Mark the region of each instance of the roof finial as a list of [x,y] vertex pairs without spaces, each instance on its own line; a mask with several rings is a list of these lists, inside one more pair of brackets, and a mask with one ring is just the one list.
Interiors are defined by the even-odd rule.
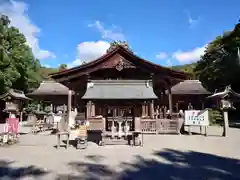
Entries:
[[119,46],[123,47],[128,50],[132,52],[132,51],[129,46],[127,42],[128,41],[124,41],[118,40],[119,41],[114,41],[110,43],[110,47],[107,49],[107,53],[113,50]]

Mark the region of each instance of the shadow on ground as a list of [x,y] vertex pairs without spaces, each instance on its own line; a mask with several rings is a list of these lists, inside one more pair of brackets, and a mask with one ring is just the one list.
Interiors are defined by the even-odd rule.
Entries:
[[107,179],[122,180],[157,180],[161,179],[166,180],[213,180],[235,180],[240,179],[240,161],[236,159],[232,159],[218,156],[214,155],[191,151],[185,152],[168,149],[163,150],[165,151],[155,152],[154,154],[154,158],[150,159],[146,159],[140,156],[136,156],[136,161],[132,164],[124,163],[119,166],[122,168],[122,172],[117,172],[106,165],[101,164],[102,157],[85,157],[91,159],[94,163],[75,162],[69,163],[69,166],[78,172],[83,175],[59,175],[56,180],[64,179],[68,179],[75,180],[73,179],[96,180],[102,179],[107,180]]
[[232,128],[236,128],[240,129],[240,123],[233,123],[228,125],[230,126],[228,127]]
[[42,169],[38,168],[34,166],[20,167],[11,167],[11,165],[15,162],[10,161],[0,160],[0,179],[18,179],[26,177],[31,177],[35,178],[40,177],[48,173]]

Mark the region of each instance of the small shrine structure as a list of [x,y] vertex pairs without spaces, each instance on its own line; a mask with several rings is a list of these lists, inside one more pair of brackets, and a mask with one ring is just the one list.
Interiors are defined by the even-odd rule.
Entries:
[[5,123],[7,117],[8,118],[12,113],[16,117],[18,116],[21,122],[22,118],[22,113],[24,102],[26,102],[26,100],[30,100],[30,98],[26,97],[23,91],[18,90],[14,89],[10,89],[8,92],[0,96],[0,110],[1,108],[0,115],[0,121],[1,123]]
[[[212,104],[216,104],[210,100],[206,100],[206,96],[207,97],[212,94],[212,93],[208,91],[203,87],[202,83],[198,80],[186,80],[177,84],[171,88],[173,105],[173,111],[178,112],[180,111],[178,110],[185,110],[189,109],[188,106],[192,106],[193,108],[194,109],[204,110],[207,106],[208,109]],[[166,94],[168,94],[168,91],[166,91]],[[164,101],[167,102],[167,100]]]
[[[68,104],[68,102],[69,88],[63,85],[52,80],[48,80],[50,81],[43,81],[37,89],[27,95],[32,98],[38,100],[42,101],[49,104],[52,112],[57,112],[59,109],[59,107],[61,111],[65,111],[64,105]],[[71,92],[71,97],[74,93],[75,92]]]

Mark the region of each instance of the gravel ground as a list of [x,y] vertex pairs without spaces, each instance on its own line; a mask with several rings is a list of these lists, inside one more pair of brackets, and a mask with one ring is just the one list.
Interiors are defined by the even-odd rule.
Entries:
[[[131,147],[122,145],[98,147],[97,144],[89,143],[87,150],[77,150],[72,147],[68,149],[63,148],[55,149],[56,142],[56,137],[47,133],[42,133],[37,135],[25,134],[21,136],[19,144],[9,147],[0,147],[0,179],[25,179],[23,180],[36,179],[40,180],[75,179],[99,180],[118,179],[157,180],[161,179],[166,180],[191,180],[224,179],[228,180],[235,179],[240,179],[240,129],[234,128],[230,128],[228,137],[219,137],[222,132],[222,127],[209,127],[208,132],[209,136],[197,135],[144,135],[144,147]],[[199,132],[199,128],[194,128],[191,132]],[[21,132],[26,132],[30,129],[21,128]]]

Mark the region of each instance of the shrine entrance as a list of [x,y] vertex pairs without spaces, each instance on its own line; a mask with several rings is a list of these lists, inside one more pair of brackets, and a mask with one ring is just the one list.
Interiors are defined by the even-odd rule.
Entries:
[[116,136],[121,137],[127,134],[131,131],[134,131],[134,111],[134,107],[130,105],[120,106],[115,106],[107,105],[106,108],[106,118],[105,116],[106,122],[106,128],[105,126],[106,131],[110,131],[112,132],[112,136]]

